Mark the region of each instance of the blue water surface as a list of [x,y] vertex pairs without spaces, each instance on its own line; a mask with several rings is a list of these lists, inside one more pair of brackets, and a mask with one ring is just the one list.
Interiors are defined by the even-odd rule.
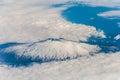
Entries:
[[100,51],[105,52],[111,52],[109,51],[115,52],[120,50],[120,40],[115,40],[114,37],[119,34],[120,34],[120,28],[118,24],[120,21],[120,16],[114,18],[110,17],[113,19],[107,18],[105,18],[97,15],[100,13],[102,13],[108,11],[115,10],[119,10],[119,8],[115,8],[103,7],[100,6],[96,7],[80,4],[78,4],[75,6],[70,7],[62,12],[62,14],[63,18],[73,23],[79,24],[83,24],[96,27],[97,30],[99,30],[99,29],[104,31],[104,32],[107,37],[108,38],[103,39],[101,38],[97,38],[93,37],[93,36],[89,38],[89,39],[86,43],[97,45],[98,45],[103,49]]

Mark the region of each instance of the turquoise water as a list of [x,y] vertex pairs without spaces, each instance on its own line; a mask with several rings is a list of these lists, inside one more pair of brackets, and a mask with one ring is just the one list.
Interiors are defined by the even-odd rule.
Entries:
[[108,38],[104,39],[92,37],[85,43],[87,43],[96,45],[96,44],[100,46],[103,49],[100,51],[107,52],[111,52],[109,51],[115,52],[120,50],[120,40],[115,40],[114,37],[119,34],[120,34],[120,28],[118,24],[119,21],[120,23],[120,16],[112,18],[113,19],[107,18],[105,18],[97,15],[100,13],[112,10],[118,10],[118,8],[114,8],[102,7],[95,7],[84,5],[79,4],[79,5],[74,6],[67,9],[62,12],[62,14],[63,18],[73,23],[82,24],[88,25],[96,27],[97,30],[99,30],[99,29],[104,31],[104,32],[107,37]]

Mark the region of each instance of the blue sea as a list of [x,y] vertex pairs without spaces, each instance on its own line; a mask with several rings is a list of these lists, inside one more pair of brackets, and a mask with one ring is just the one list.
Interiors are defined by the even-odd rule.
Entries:
[[99,16],[97,15],[100,13],[102,13],[108,11],[115,10],[119,10],[119,8],[115,8],[105,7],[98,6],[98,7],[81,4],[77,4],[79,5],[73,6],[63,11],[62,14],[63,18],[70,22],[78,24],[82,24],[90,26],[94,26],[97,30],[103,30],[105,34],[108,37],[106,38],[99,38],[99,37],[97,38],[93,36],[89,38],[90,39],[86,42],[84,43],[88,43],[94,45],[99,45],[101,48],[101,52],[109,53],[110,52],[115,52],[120,50],[120,40],[115,40],[114,37],[119,34],[120,34],[120,28],[118,24],[120,21],[120,16],[111,18],[107,18]]

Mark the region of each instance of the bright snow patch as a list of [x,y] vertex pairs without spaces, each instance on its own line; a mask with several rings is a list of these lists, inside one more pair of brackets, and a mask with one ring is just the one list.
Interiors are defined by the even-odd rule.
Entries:
[[101,49],[98,46],[86,44],[85,43],[81,43],[70,41],[63,40],[61,39],[57,41],[57,38],[55,42],[53,39],[55,38],[52,38],[45,40],[42,42],[38,42],[25,45],[27,46],[23,45],[11,47],[6,49],[5,51],[7,51],[7,53],[15,51],[17,55],[22,56],[32,56],[30,57],[34,58],[38,57],[44,60],[45,59],[51,60],[52,59],[58,59],[56,60],[69,58],[71,59],[74,58],[81,56],[85,56],[86,54],[86,56],[90,54],[98,52]]

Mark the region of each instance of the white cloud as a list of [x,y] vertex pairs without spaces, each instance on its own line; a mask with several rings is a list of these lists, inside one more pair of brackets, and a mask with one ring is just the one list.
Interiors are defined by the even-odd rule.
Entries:
[[120,38],[120,34],[119,34],[113,39],[119,40]]
[[65,61],[59,62],[54,62],[39,64],[34,64],[33,66],[27,67],[23,67],[13,68],[6,66],[0,67],[0,80],[16,80],[20,79],[25,80],[62,80],[95,80],[118,80],[120,79],[119,74],[120,76],[120,63],[119,57],[120,53],[118,51],[118,53],[106,55],[104,54],[98,54],[94,56],[80,57],[82,58]]
[[109,11],[97,14],[99,15],[97,16],[108,17],[120,17],[120,10],[116,10],[112,11]]
[[98,0],[100,1],[96,0],[72,0],[80,3],[88,4],[94,6],[100,6],[113,7],[120,7],[119,3],[120,5],[120,1],[118,0],[111,0],[113,1],[105,0]]
[[[55,61],[48,63],[38,64],[34,63],[34,65],[29,67],[22,67],[14,68],[4,65],[6,66],[0,66],[0,80],[20,80],[18,79],[25,80],[80,80],[113,80],[119,80],[120,70],[119,56],[120,52],[112,54],[104,55],[106,54],[98,54],[94,56],[89,56],[89,53],[95,53],[95,52],[100,49],[96,46],[91,45],[83,43],[77,43],[80,41],[78,40],[85,41],[91,36],[100,36],[104,38],[105,37],[104,32],[100,31],[98,31],[94,28],[95,27],[78,24],[74,24],[66,21],[62,18],[60,14],[62,10],[66,9],[68,7],[63,7],[57,8],[49,7],[53,4],[65,3],[66,2],[70,0],[30,0],[0,0],[2,6],[0,6],[0,43],[11,42],[35,42],[41,40],[43,40],[49,38],[63,38],[66,40],[58,41],[51,41],[49,40],[45,42],[41,43],[40,42],[36,43],[30,47],[27,45],[18,46],[14,47],[7,48],[7,51],[10,51],[15,50],[20,55],[22,55],[22,52],[27,51],[24,55],[37,56],[43,57],[47,55],[48,58],[52,58],[54,56],[58,56],[54,58],[63,58],[67,56],[71,57],[72,58],[77,55],[88,55],[77,59],[68,60],[61,62],[55,62]],[[112,7],[119,6],[119,1],[117,0],[112,1],[106,0],[101,1],[95,0],[78,0],[85,3],[93,5],[102,6],[108,6]]]
[[[16,1],[12,3],[12,5],[5,6],[7,5],[5,5],[1,7],[0,18],[0,25],[1,23],[0,29],[1,27],[0,32],[1,36],[0,41],[1,43],[6,42],[24,42],[42,40],[51,37],[57,37],[57,38],[61,37],[67,39],[79,41],[77,40],[85,40],[92,35],[100,36],[104,37],[104,33],[99,32],[99,31],[97,32],[95,28],[90,26],[90,27],[83,25],[79,25],[70,23],[66,21],[61,18],[61,13],[60,15],[61,10],[63,10],[67,7],[55,8],[50,8],[50,6],[52,2],[48,3],[46,4],[48,5],[42,5],[42,3],[44,4],[47,2],[42,0],[40,1],[37,0],[33,1],[26,1],[28,0],[22,1],[18,1],[14,0]],[[37,5],[35,5],[39,2],[41,4]],[[37,3],[35,2],[38,1]]]

